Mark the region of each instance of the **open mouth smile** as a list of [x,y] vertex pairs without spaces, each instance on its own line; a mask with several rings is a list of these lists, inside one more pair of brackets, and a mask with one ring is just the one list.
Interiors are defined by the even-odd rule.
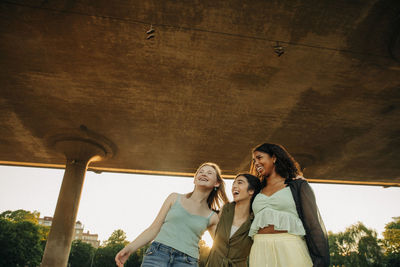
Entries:
[[199,177],[198,179],[199,181],[203,181],[208,182],[208,179],[205,177]]

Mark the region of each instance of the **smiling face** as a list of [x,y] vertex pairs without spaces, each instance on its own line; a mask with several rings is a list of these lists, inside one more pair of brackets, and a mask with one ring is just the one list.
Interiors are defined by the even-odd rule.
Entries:
[[207,187],[214,188],[212,187],[217,187],[221,184],[220,183],[217,179],[217,173],[215,169],[211,166],[207,165],[205,165],[198,169],[198,170],[195,176],[194,182],[196,186]]
[[262,152],[258,151],[254,151],[256,152],[253,152],[253,164],[255,169],[260,176],[268,177],[274,170],[275,166],[274,165],[276,158],[273,156],[272,158],[269,154]]
[[249,190],[249,184],[247,178],[241,175],[235,179],[233,184],[232,185],[232,192],[233,198],[236,203],[240,201],[246,200],[250,200],[254,193],[254,190]]

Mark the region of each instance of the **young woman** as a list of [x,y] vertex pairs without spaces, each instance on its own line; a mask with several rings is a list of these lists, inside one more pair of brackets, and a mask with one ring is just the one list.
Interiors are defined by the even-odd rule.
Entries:
[[298,267],[307,266],[322,267],[329,266],[329,249],[326,231],[317,207],[314,194],[307,181],[300,179],[292,180],[301,173],[298,164],[288,152],[280,145],[264,143],[253,150],[252,172],[258,175],[262,184],[262,190],[255,198],[252,206],[255,216],[248,235],[253,237],[254,242],[250,252],[250,267],[279,267],[294,266]]
[[215,228],[218,221],[218,216],[214,211],[227,202],[224,185],[219,167],[213,163],[203,163],[198,169],[194,177],[194,181],[195,187],[193,192],[183,195],[175,193],[170,194],[165,201],[153,223],[132,242],[129,244],[116,255],[115,259],[117,266],[122,267],[132,253],[153,240],[143,259],[142,267],[159,267],[168,266],[175,267],[198,266],[199,250],[198,243],[204,231],[208,229],[211,233],[215,232]]
[[219,222],[216,229],[213,246],[210,252],[206,265],[206,267],[247,267],[247,260],[253,240],[248,235],[250,226],[253,218],[251,209],[251,205],[255,197],[259,192],[261,188],[261,184],[258,178],[249,174],[239,174],[236,177],[232,186],[232,193],[234,201],[231,203],[225,204],[219,216]]

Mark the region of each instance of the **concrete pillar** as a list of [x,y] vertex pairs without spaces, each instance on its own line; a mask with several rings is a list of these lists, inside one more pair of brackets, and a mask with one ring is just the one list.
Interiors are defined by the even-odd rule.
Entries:
[[63,267],[67,266],[68,258],[72,241],[81,193],[87,168],[91,161],[98,161],[110,156],[112,151],[110,142],[103,142],[107,139],[99,138],[99,136],[89,132],[83,125],[79,131],[75,131],[65,134],[65,133],[52,137],[50,141],[51,146],[65,155],[67,159],[66,167],[50,231],[42,260],[41,267]]

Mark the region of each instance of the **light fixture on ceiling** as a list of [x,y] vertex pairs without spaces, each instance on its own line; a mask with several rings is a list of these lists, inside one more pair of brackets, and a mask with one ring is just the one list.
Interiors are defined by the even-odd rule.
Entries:
[[277,54],[278,58],[279,57],[285,53],[285,47],[284,47],[281,45],[280,45],[279,41],[276,41],[276,44],[273,46],[272,46],[274,50],[275,54]]
[[147,36],[148,35],[146,39],[148,40],[156,36],[154,35],[155,31],[155,30],[152,25],[151,25],[150,29],[147,31],[146,32]]

